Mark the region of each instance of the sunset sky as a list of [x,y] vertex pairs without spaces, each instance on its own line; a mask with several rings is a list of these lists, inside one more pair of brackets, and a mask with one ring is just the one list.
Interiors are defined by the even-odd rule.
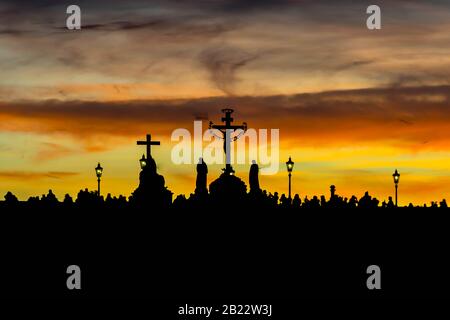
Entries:
[[[261,186],[269,191],[287,192],[287,175],[284,163],[290,155],[294,161],[293,192],[305,196],[329,194],[329,185],[335,184],[338,194],[348,197],[354,194],[360,197],[367,191],[383,201],[394,192],[392,174],[396,168],[400,171],[399,205],[423,203],[450,197],[450,2],[442,0],[376,1],[381,8],[382,29],[371,31],[366,28],[366,9],[374,1],[270,0],[102,1],[26,1],[0,0],[0,197],[10,190],[22,200],[52,190],[61,200],[66,192],[75,197],[80,188],[96,189],[95,167],[99,161],[105,169],[102,181],[102,193],[129,195],[138,185],[139,161],[145,149],[135,144],[149,133],[162,144],[152,150],[167,186],[176,194],[193,192],[195,188],[195,165],[175,165],[170,158],[174,142],[170,141],[171,132],[179,127],[193,130],[193,120],[202,118],[205,130],[209,121],[219,122],[222,108],[233,107],[236,123],[247,122],[252,129],[280,129],[280,171],[277,175],[260,177]],[[78,4],[82,11],[82,30],[67,30],[65,26],[67,5]],[[238,176],[247,182],[249,165],[236,166]],[[208,182],[219,177],[221,165],[210,166]]]

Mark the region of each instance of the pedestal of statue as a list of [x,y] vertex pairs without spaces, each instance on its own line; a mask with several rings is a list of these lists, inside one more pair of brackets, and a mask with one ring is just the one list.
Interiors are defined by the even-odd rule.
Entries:
[[210,193],[210,197],[213,203],[217,205],[225,206],[229,206],[233,205],[237,203],[241,203],[245,202],[246,197],[247,187],[245,183],[241,179],[234,175],[224,172],[221,176],[210,184],[209,189]]

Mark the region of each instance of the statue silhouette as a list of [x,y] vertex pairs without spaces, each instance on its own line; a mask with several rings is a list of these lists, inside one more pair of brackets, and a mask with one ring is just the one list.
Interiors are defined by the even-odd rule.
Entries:
[[133,193],[129,200],[134,204],[140,206],[160,208],[163,207],[169,207],[172,202],[172,192],[165,187],[165,180],[163,176],[157,173],[157,168],[155,160],[150,156],[146,161],[146,165],[142,169],[139,176],[140,183],[137,189]]
[[200,196],[202,197],[207,195],[208,193],[207,184],[207,180],[208,168],[206,164],[203,159],[204,158],[199,158],[199,162],[197,165],[197,173],[196,184],[195,195]]
[[335,185],[331,185],[330,188],[330,200],[334,198],[335,196],[336,189]]
[[140,173],[140,183],[139,187],[141,187],[148,190],[157,191],[165,187],[165,180],[163,176],[157,173],[157,168],[155,160],[151,156],[150,159],[147,159],[147,164]]
[[261,191],[259,183],[259,176],[258,178],[259,171],[259,167],[254,159],[253,161],[252,159],[252,164],[250,168],[249,177],[250,189],[250,193],[258,193]]

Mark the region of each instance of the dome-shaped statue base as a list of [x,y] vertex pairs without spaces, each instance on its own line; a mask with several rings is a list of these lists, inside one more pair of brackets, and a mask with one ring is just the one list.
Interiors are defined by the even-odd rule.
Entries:
[[243,203],[246,197],[247,187],[245,183],[239,178],[233,175],[227,173],[223,173],[219,178],[212,182],[209,186],[210,195],[211,199],[214,204],[219,204],[225,206],[229,206],[238,203]]

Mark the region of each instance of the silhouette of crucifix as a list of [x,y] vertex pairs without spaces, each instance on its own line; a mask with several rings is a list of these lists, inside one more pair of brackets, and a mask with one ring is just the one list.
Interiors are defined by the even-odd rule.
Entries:
[[[216,129],[220,131],[223,135],[223,137],[219,137],[224,139],[224,150],[226,158],[226,168],[224,169],[224,173],[229,174],[234,174],[234,171],[231,165],[231,144],[232,138],[235,142],[247,129],[247,123],[245,122],[241,125],[231,125],[234,120],[230,115],[235,111],[232,109],[222,109],[221,111],[226,115],[220,119],[226,125],[215,125],[210,120],[209,129]],[[230,136],[234,131],[240,129],[244,131],[238,136],[233,138]]]
[[145,145],[146,147],[146,158],[147,160],[151,158],[151,146],[154,145],[160,145],[160,141],[152,141],[151,139],[151,135],[149,134],[146,135],[146,140],[144,141],[137,141],[137,145]]

